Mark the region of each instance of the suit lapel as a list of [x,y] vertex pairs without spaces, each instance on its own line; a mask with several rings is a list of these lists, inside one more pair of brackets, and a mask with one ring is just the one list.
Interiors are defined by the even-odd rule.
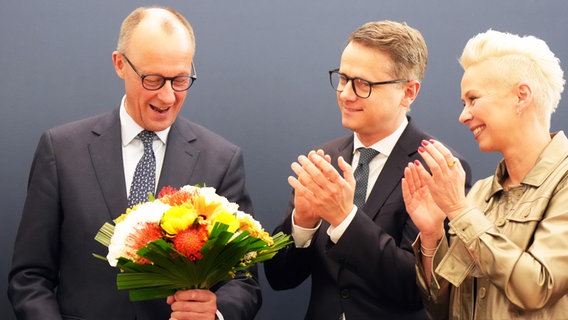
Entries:
[[[97,179],[112,220],[117,217],[125,211],[127,206],[127,196],[125,179],[116,179],[116,177],[124,177],[124,173],[121,140],[121,130],[118,109],[102,117],[92,130],[95,137],[88,147]],[[194,169],[200,151],[191,146],[190,142],[196,139],[188,123],[176,120],[169,133],[165,155],[157,191],[158,192],[165,186],[170,186],[178,188],[188,183]]]
[[88,147],[95,173],[102,193],[111,218],[116,218],[125,211],[127,204],[127,196],[124,175],[121,141],[121,134],[120,123],[118,115],[118,109],[104,116],[96,125],[92,131],[95,137]]
[[177,188],[184,186],[189,182],[195,168],[199,154],[199,150],[192,146],[190,142],[197,139],[187,122],[176,120],[169,133],[167,143],[166,152],[160,175],[160,179],[158,183],[157,194],[166,186],[170,186]]
[[409,123],[393,149],[372,189],[366,204],[364,210],[373,220],[390,195],[394,192],[396,188],[401,188],[400,183],[404,173],[404,169],[409,161],[413,160],[417,152],[420,142],[424,135],[413,123],[409,117]]
[[353,157],[353,150],[354,146],[353,139],[353,135],[349,135],[340,139],[337,143],[337,148],[335,151],[338,155],[330,154],[335,161],[334,166],[337,171],[342,175],[342,172],[337,162],[337,159],[340,155],[349,165],[352,161]]

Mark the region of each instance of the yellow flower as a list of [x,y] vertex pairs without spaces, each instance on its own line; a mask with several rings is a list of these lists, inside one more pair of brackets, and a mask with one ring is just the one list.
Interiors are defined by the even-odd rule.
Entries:
[[223,211],[216,215],[213,219],[210,227],[212,228],[217,222],[225,224],[229,226],[227,231],[232,232],[236,232],[238,229],[240,224],[239,221],[234,214],[229,213],[225,211]]
[[198,213],[198,214],[202,216],[206,219],[210,219],[224,210],[221,202],[215,201],[207,198],[203,196],[198,196],[193,199],[192,204],[195,209]]
[[253,219],[250,215],[242,213],[241,214],[240,224],[239,228],[244,231],[249,231],[251,236],[258,238],[264,241],[269,245],[273,245],[273,240],[269,233],[264,230],[257,221]]
[[184,206],[175,206],[165,212],[160,222],[160,225],[167,234],[173,236],[180,232],[189,228],[194,222],[197,217],[197,213],[195,211],[192,207]]

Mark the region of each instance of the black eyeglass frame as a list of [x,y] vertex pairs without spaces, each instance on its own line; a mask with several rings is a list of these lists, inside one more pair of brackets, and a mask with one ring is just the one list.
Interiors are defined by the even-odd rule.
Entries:
[[[135,67],[125,54],[121,52],[121,56],[122,55],[133,70],[141,79],[141,83],[143,88],[150,91],[156,91],[161,89],[169,79],[172,90],[177,92],[181,92],[189,90],[197,78],[197,75],[194,63],[191,64],[192,70],[192,75],[188,76],[165,77],[159,74],[141,74]],[[146,87],[144,79],[149,76],[154,76],[159,77],[163,80],[161,85],[155,88],[150,88]],[[174,88],[174,80],[181,78],[187,78],[191,80],[188,87],[184,89],[179,90]]]
[[[336,74],[342,77],[346,79],[345,87],[350,80],[352,87],[354,93],[359,97],[363,99],[367,99],[371,95],[373,86],[391,84],[402,83],[407,82],[410,80],[402,79],[398,79],[386,81],[374,82],[369,81],[365,79],[354,77],[353,78],[339,72],[339,69],[334,69],[329,71],[329,77],[332,88],[338,92],[342,92],[344,89],[340,90],[334,85],[333,80],[333,74]],[[369,84],[369,92],[367,96],[363,96],[358,93],[355,85],[354,80],[362,81]]]

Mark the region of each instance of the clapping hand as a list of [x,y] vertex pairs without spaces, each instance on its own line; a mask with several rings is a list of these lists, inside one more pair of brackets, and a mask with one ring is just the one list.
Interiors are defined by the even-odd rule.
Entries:
[[351,166],[341,157],[338,158],[338,164],[343,173],[342,177],[331,164],[331,159],[329,155],[325,155],[321,149],[317,151],[312,151],[306,156],[302,155],[298,157],[298,162],[294,162],[291,167],[296,174],[297,178],[290,176],[288,181],[295,191],[295,223],[300,226],[305,227],[313,227],[318,223],[320,219],[324,219],[332,225],[336,226],[343,221],[353,208],[353,201],[355,182]]

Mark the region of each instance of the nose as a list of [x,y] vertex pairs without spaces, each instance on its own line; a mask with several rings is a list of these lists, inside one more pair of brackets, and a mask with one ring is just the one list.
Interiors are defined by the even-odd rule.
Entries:
[[343,89],[340,93],[339,91],[339,96],[341,99],[348,100],[352,100],[356,99],[357,96],[354,91],[353,84],[352,80],[348,80]]
[[463,124],[465,124],[473,118],[473,115],[469,106],[465,105],[459,117],[459,122]]
[[176,98],[175,95],[176,92],[173,89],[171,80],[166,80],[166,82],[158,91],[158,96],[162,102],[163,101],[166,104],[172,104],[174,103]]

